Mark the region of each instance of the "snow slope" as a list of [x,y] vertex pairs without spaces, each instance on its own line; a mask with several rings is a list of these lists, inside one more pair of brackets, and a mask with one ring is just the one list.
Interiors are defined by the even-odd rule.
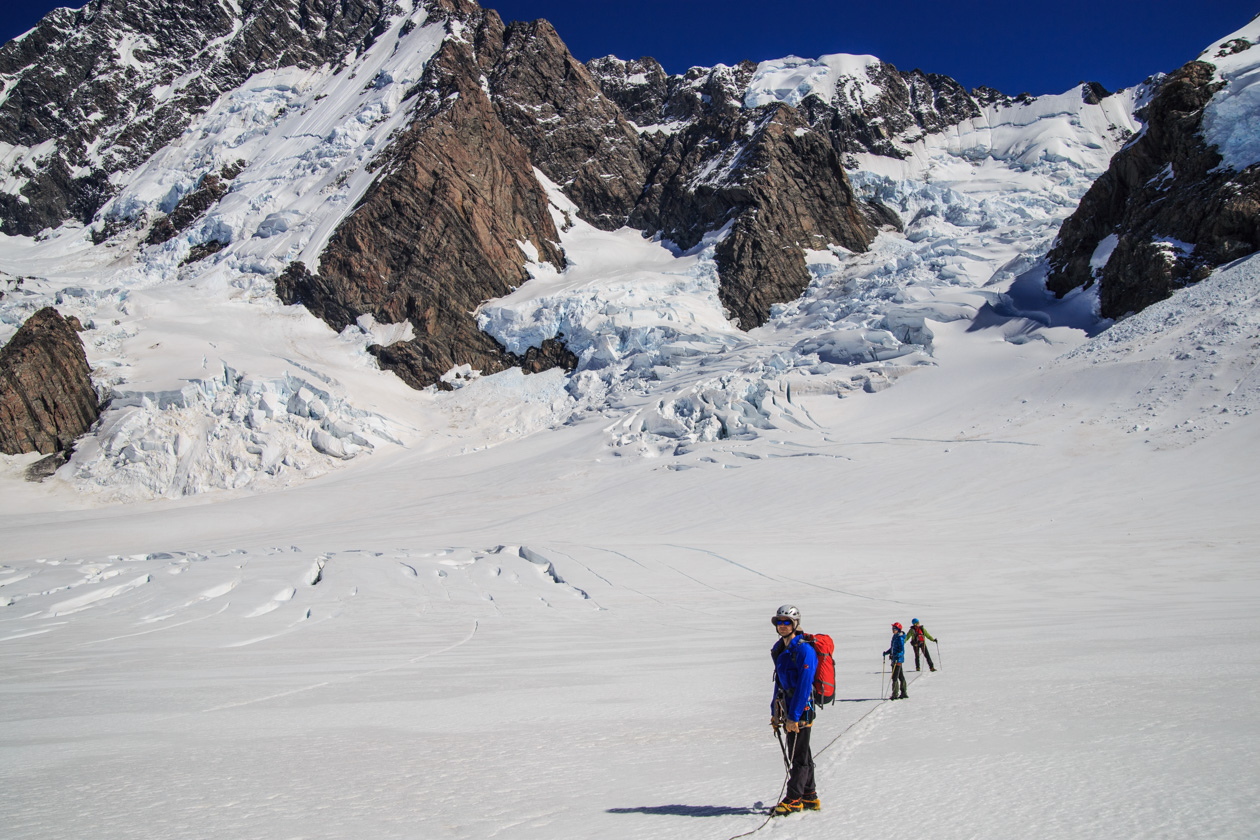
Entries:
[[[771,611],[781,602],[798,603],[809,627],[835,635],[841,701],[822,715],[816,734],[823,811],[770,825],[761,833],[802,838],[912,833],[927,837],[1251,837],[1260,821],[1255,799],[1257,587],[1254,473],[1238,455],[1256,448],[1254,341],[1228,340],[1206,353],[1205,330],[1260,334],[1260,260],[1251,259],[1134,322],[1127,335],[1084,340],[1070,328],[1042,329],[1047,340],[1010,344],[999,325],[937,324],[937,365],[873,396],[798,395],[794,407],[817,424],[786,439],[725,440],[684,461],[693,469],[669,470],[658,460],[605,457],[601,424],[587,421],[457,458],[375,459],[288,491],[206,503],[158,501],[86,513],[46,512],[0,518],[5,555],[0,640],[7,664],[0,720],[8,836],[197,837],[728,837],[756,828],[781,786],[781,760],[766,723]],[[878,657],[889,621],[913,617],[941,637],[939,673],[918,675],[907,703],[879,704]],[[1230,414],[1207,415],[1208,398]]]

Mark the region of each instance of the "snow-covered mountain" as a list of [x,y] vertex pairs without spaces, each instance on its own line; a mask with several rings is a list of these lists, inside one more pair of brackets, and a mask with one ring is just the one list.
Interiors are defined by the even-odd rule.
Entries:
[[[654,453],[774,425],[762,407],[768,390],[876,388],[932,358],[931,319],[972,318],[988,297],[951,293],[972,286],[990,297],[1039,263],[1061,222],[1139,124],[1147,88],[1110,95],[1088,84],[1059,96],[1015,100],[985,89],[968,93],[944,77],[902,72],[872,57],[829,56],[692,70],[670,78],[651,60],[575,62],[546,23],[509,25],[470,3],[431,3],[406,6],[275,4],[203,9],[197,37],[144,35],[156,20],[200,21],[179,4],[60,11],[4,50],[6,234],[3,267],[10,288],[0,305],[8,333],[44,304],[78,316],[99,387],[110,408],[62,476],[78,486],[174,495],[216,488],[273,485],[409,439],[427,425],[416,409],[446,411],[444,397],[402,393],[378,365],[415,387],[452,387],[511,366],[572,371],[545,413],[551,424],[655,393],[654,407],[613,437]],[[93,83],[69,86],[42,103],[33,98],[62,65],[124,93],[106,109]],[[710,357],[739,347],[748,356],[712,395]],[[324,335],[280,292],[339,331]],[[140,130],[140,114],[153,114],[165,133]]]
[[[1260,585],[1254,456],[1260,441],[1260,255],[1244,253],[1255,174],[1256,22],[1223,39],[1182,71],[1112,95],[1089,83],[1055,96],[1013,98],[859,56],[794,57],[669,75],[651,59],[575,62],[546,22],[508,24],[467,1],[95,2],[57,13],[0,52],[0,422],[20,415],[55,427],[23,437],[64,447],[57,428],[90,425],[63,466],[37,452],[0,455],[0,822],[10,838],[275,838],[839,837],[1251,838],[1260,822],[1255,764]],[[765,824],[782,781],[781,752],[766,724],[772,610],[795,602],[809,630],[835,636],[839,698],[813,730],[822,811]],[[917,615],[939,639],[937,671],[913,675],[908,702],[882,703],[887,626]],[[1135,273],[1159,292],[1113,322],[1107,301]],[[1086,281],[1059,284],[1082,255]]]
[[1102,315],[1115,318],[1140,310],[1181,287],[1200,280],[1218,266],[1255,252],[1260,246],[1260,185],[1255,164],[1260,163],[1260,150],[1248,125],[1256,111],[1259,58],[1250,50],[1260,37],[1260,22],[1254,20],[1247,26],[1207,48],[1200,57],[1164,79],[1145,112],[1142,134],[1116,156],[1065,226],[1049,258],[1048,286],[1059,294],[1099,282]]

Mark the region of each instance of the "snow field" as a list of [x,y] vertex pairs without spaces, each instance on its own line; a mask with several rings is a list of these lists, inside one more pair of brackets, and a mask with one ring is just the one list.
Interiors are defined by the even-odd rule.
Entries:
[[[1064,348],[1097,345],[1064,328],[1044,330],[1049,340],[1010,344],[1001,329],[932,323],[939,366],[857,399],[802,393],[792,405],[813,419],[811,430],[714,443],[676,460],[695,468],[677,473],[652,460],[597,457],[606,437],[588,422],[454,459],[415,453],[278,494],[7,519],[3,648],[11,675],[0,706],[13,836],[46,837],[91,824],[99,836],[490,836],[731,837],[761,822],[749,810],[778,793],[781,762],[766,725],[769,613],[779,602],[799,603],[808,627],[835,635],[841,700],[819,723],[820,747],[873,706],[887,623],[917,615],[942,639],[941,671],[911,685],[911,701],[880,707],[818,758],[825,810],[763,829],[795,837],[929,830],[930,837],[1002,836],[1020,828],[1049,837],[1111,836],[1117,824],[1148,837],[1244,837],[1257,816],[1252,798],[1255,610],[1254,527],[1241,512],[1255,492],[1253,474],[1232,466],[1256,441],[1244,419],[1187,446],[1160,450],[1097,418],[1150,378],[1132,365],[1099,365]],[[923,808],[890,807],[888,793],[911,774]],[[1242,282],[1253,274],[1247,262],[1208,281]],[[70,789],[77,805],[50,813],[42,804]],[[1170,354],[1159,363],[1175,374],[1199,363]],[[488,806],[462,808],[469,790],[493,792]],[[490,377],[451,396],[467,399],[504,378]],[[92,551],[105,543],[129,554],[110,559]],[[251,548],[288,542],[319,550]],[[1173,303],[1193,323],[1194,307]]]
[[[793,542],[802,531],[788,526],[782,535],[751,533],[735,541],[575,544],[469,549],[241,549],[8,565],[0,584],[18,596],[3,619],[11,678],[4,689],[7,823],[19,838],[91,827],[100,836],[380,836],[729,836],[755,827],[781,784],[781,762],[768,726],[770,612],[782,600],[801,604],[806,626],[837,638],[838,698],[820,717],[815,736],[824,812],[773,823],[764,831],[805,838],[897,830],[951,838],[1033,831],[1044,837],[1110,836],[1117,828],[1152,837],[1236,837],[1259,816],[1249,791],[1248,713],[1258,689],[1245,675],[1255,664],[1255,573],[1242,546],[1211,549],[1209,577],[1175,557],[1187,542],[1170,541],[1137,569],[1129,553],[1032,542],[1005,547],[1004,534],[890,545],[873,529],[859,529],[849,544]],[[940,637],[937,674],[911,674],[910,701],[875,705],[886,623],[914,615]],[[69,617],[53,609],[79,588],[107,591],[136,572],[150,581],[100,598]],[[52,816],[34,805],[56,788],[76,795]],[[1227,638],[1220,637],[1220,613],[1230,616]]]

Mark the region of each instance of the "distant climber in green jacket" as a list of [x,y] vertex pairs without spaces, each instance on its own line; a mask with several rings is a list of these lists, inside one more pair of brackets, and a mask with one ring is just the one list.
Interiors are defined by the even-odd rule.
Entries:
[[925,657],[930,669],[933,673],[936,669],[925,640],[936,641],[926,630],[917,618],[913,618],[907,637],[913,649],[914,653],[916,671],[920,671],[920,652]]

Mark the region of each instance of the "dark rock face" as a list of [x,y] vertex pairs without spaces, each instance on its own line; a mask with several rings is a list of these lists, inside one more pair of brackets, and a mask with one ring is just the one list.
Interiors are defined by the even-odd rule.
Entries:
[[960,122],[980,115],[979,101],[950,77],[914,70],[906,74],[890,64],[880,62],[868,69],[868,79],[880,89],[880,96],[872,102],[852,102],[841,99],[828,103],[816,96],[807,97],[801,104],[811,125],[828,133],[837,149],[843,154],[865,152],[902,159],[907,155],[892,141],[904,135],[936,133]]
[[757,64],[745,61],[735,66],[719,66],[712,68],[692,67],[684,74],[669,77],[654,59],[647,57],[631,61],[624,61],[611,56],[590,61],[586,66],[607,98],[621,108],[627,119],[642,128],[659,127],[678,129],[700,118],[734,114],[743,108],[745,91],[755,72]]
[[549,22],[515,23],[504,29],[496,13],[486,15],[477,39],[478,58],[485,69],[496,113],[508,132],[526,147],[531,160],[579,206],[583,220],[608,231],[623,226],[638,197],[648,172],[637,131],[613,101],[607,98],[585,67],[573,58]]
[[[620,109],[625,118],[639,126],[648,126],[660,122],[662,115],[668,111],[663,104],[671,98],[677,86],[675,80],[670,77],[656,60],[648,57],[630,61],[623,61],[613,57],[606,57],[587,62],[586,67],[599,86],[603,94]],[[696,98],[689,103],[693,109],[676,112],[677,117],[683,119],[694,115],[694,109],[700,101]]]
[[[473,313],[484,300],[504,296],[527,280],[526,257],[516,242],[531,242],[541,259],[563,268],[564,260],[545,194],[534,176],[526,148],[507,131],[479,82],[481,72],[472,43],[450,39],[428,65],[411,127],[389,148],[382,174],[334,234],[321,257],[318,275],[295,263],[278,279],[277,290],[286,303],[301,303],[339,331],[366,313],[385,323],[412,322],[417,336],[410,341],[374,349],[380,364],[419,389],[435,383],[451,367],[467,364],[488,374],[502,370],[516,362],[498,343],[478,329]],[[481,14],[474,6],[451,5],[450,13],[475,18]]]
[[[731,223],[731,230],[715,251],[720,279],[719,297],[729,313],[746,330],[766,323],[772,305],[797,299],[810,282],[803,248],[825,249],[831,243],[864,252],[877,231],[852,190],[835,151],[826,137],[808,128],[798,110],[782,105],[768,105],[754,111],[737,111],[699,121],[691,129],[674,136],[666,146],[630,223],[644,230],[657,230],[683,248],[694,247],[704,234]],[[703,174],[713,168],[718,175]]]
[[50,454],[68,450],[76,439],[87,431],[99,416],[99,406],[82,343],[72,327],[56,310],[49,307],[38,311],[26,321],[0,353],[0,451],[10,455],[31,452]]
[[[1202,279],[1214,267],[1260,250],[1260,166],[1240,172],[1216,170],[1222,159],[1216,149],[1207,146],[1201,135],[1203,110],[1219,87],[1212,65],[1195,60],[1166,78],[1147,108],[1145,133],[1114,157],[1107,172],[1095,182],[1074,214],[1065,221],[1049,258],[1048,288],[1060,296],[1075,288],[1100,283],[1101,314],[1112,319],[1139,310],[1170,295],[1178,287]],[[1115,233],[1117,244],[1104,268],[1096,277],[1090,262],[1101,241]]]
[[231,10],[233,4],[192,0],[94,0],[78,11],[55,9],[26,38],[0,46],[0,141],[29,148],[53,140],[56,147],[15,176],[29,178],[19,195],[0,193],[0,232],[28,236],[72,218],[87,224],[113,193],[109,175],[135,167],[174,139],[221,94],[236,87],[255,72],[287,66],[310,67],[339,62],[349,53],[366,48],[384,29],[391,0],[239,0],[239,19]]

